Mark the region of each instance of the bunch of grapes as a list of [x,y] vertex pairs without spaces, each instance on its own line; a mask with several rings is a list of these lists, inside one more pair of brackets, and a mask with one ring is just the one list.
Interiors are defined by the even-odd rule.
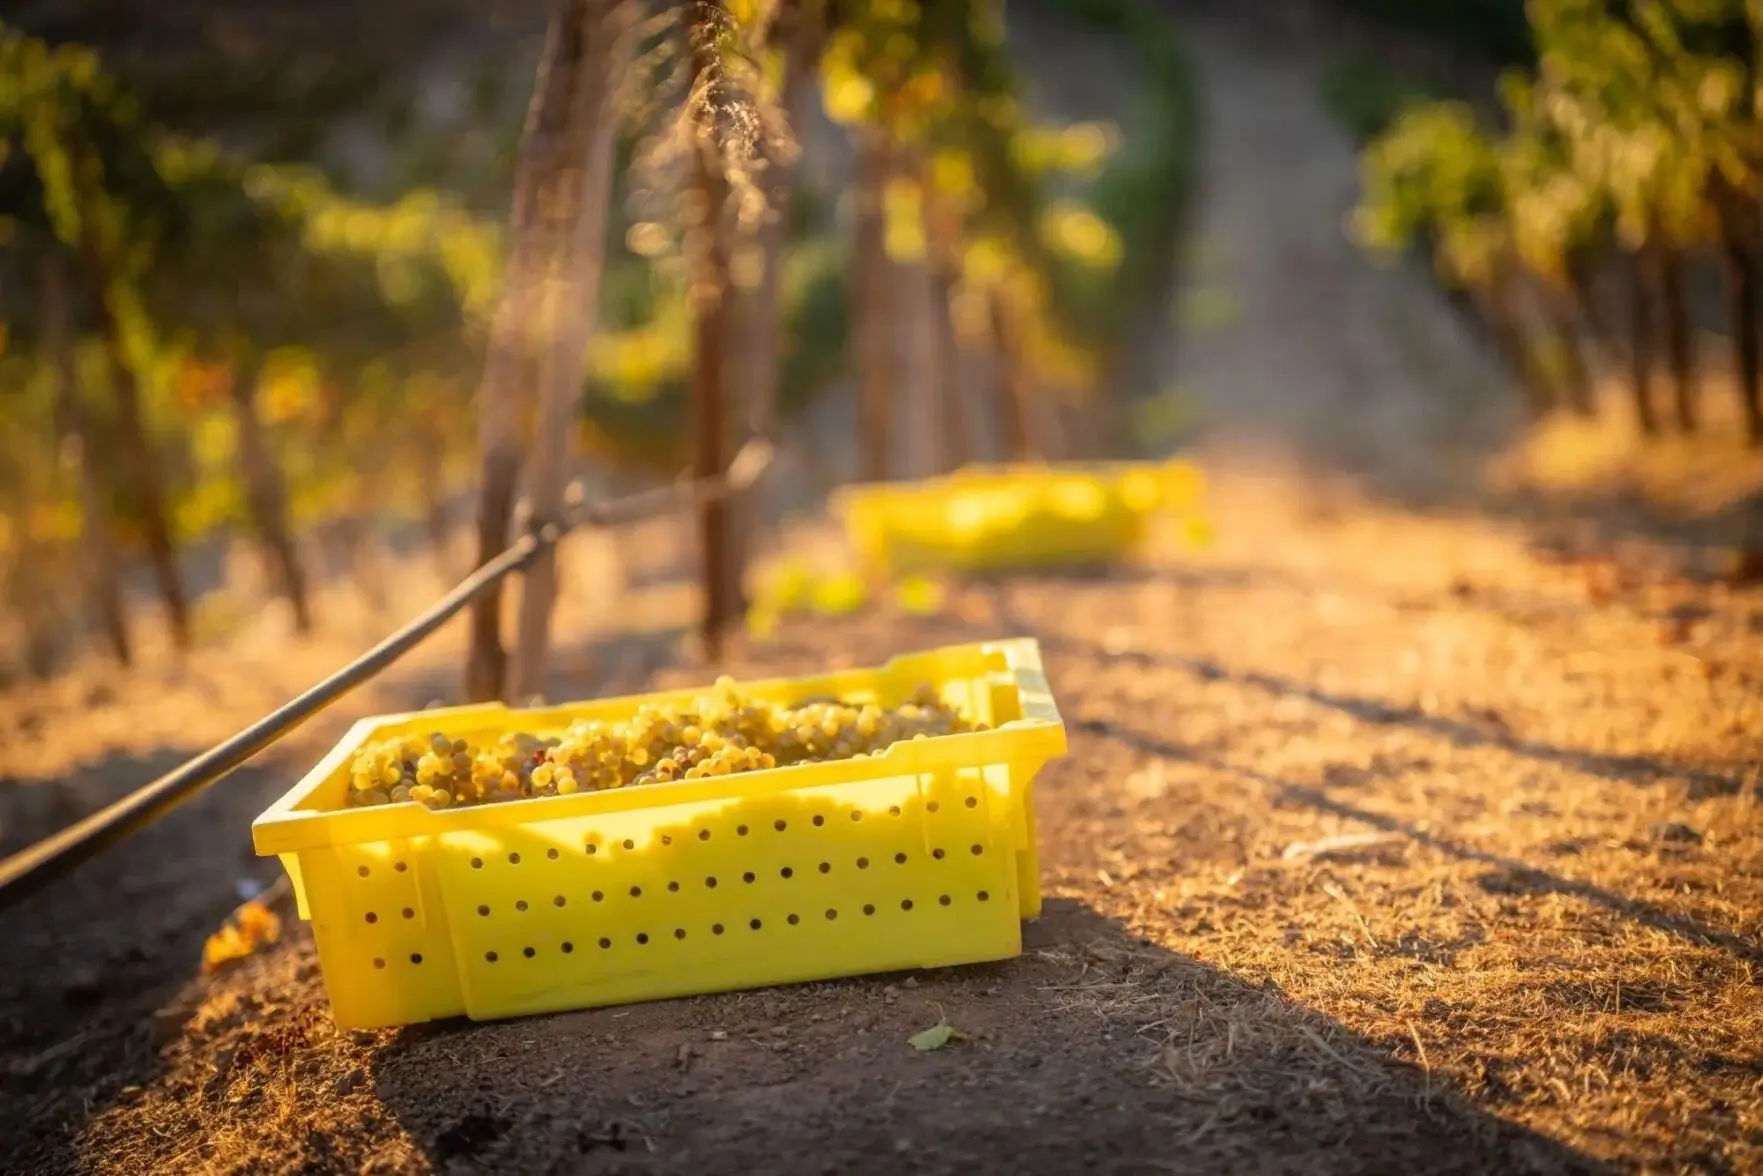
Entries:
[[550,751],[559,741],[522,732],[502,736],[494,744],[478,749],[473,762],[471,791],[468,795],[471,802],[484,803],[522,799],[535,795],[533,777],[536,770],[547,762]]
[[470,788],[474,761],[468,743],[436,733],[424,739],[412,736],[368,746],[358,753],[351,767],[350,802],[360,805],[398,803],[414,800],[434,808],[445,808]]
[[984,729],[985,724],[968,722],[930,686],[922,686],[898,708],[819,697],[788,707],[747,696],[727,677],[686,706],[673,709],[646,704],[624,721],[578,720],[557,736],[512,733],[474,750],[466,740],[435,734],[382,741],[360,749],[351,766],[349,804],[359,806],[416,801],[434,809],[693,779],[879,754],[896,742]]

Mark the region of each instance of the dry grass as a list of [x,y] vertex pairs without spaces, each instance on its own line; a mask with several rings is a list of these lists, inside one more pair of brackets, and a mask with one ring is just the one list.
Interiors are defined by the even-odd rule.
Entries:
[[[1533,491],[1563,500],[1609,500],[1627,498],[1645,502],[1652,510],[1680,518],[1706,518],[1732,512],[1763,497],[1763,452],[1746,448],[1734,379],[1726,370],[1714,370],[1703,374],[1700,435],[1645,438],[1636,427],[1630,392],[1615,380],[1605,384],[1599,398],[1600,414],[1589,420],[1561,414],[1528,431],[1493,467],[1495,489]],[[1729,545],[1763,541],[1763,530],[1751,535],[1741,520],[1725,538]],[[1658,406],[1668,422],[1668,407]]]
[[[1208,556],[1103,580],[1025,580],[956,594],[957,621],[881,616],[799,624],[776,646],[743,651],[739,672],[791,671],[996,631],[1040,634],[1072,735],[1072,756],[1049,769],[1037,796],[1049,910],[1015,964],[493,1024],[339,1036],[329,1028],[309,939],[190,990],[193,1012],[145,1082],[98,1115],[84,1135],[83,1165],[101,1171],[561,1170],[599,1156],[657,1171],[820,1170],[887,1163],[903,1171],[1000,1162],[1035,1171],[1141,1170],[1175,1141],[1192,1170],[1743,1171],[1763,1163],[1763,825],[1758,788],[1763,596],[1637,563],[1610,587],[1531,549],[1520,532],[1475,521],[1439,522],[1298,487],[1226,478],[1219,491],[1224,547]],[[974,1042],[917,1056],[904,1039],[945,1012]],[[1659,610],[1691,604],[1702,612],[1662,657]],[[670,684],[706,675],[689,664],[661,675]]]

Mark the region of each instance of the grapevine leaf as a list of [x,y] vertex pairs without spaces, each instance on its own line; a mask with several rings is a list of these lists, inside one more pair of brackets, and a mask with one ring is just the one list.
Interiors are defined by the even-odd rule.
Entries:
[[951,1044],[967,1040],[966,1036],[949,1023],[945,1017],[940,1019],[937,1024],[909,1037],[908,1042],[915,1051],[928,1052],[939,1050]]

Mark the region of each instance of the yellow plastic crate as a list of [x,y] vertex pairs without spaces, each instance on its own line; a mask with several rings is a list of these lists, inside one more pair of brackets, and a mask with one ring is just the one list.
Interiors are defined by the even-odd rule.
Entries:
[[843,517],[850,542],[871,569],[890,575],[938,569],[979,572],[1026,567],[1109,563],[1128,557],[1142,545],[1155,513],[1195,506],[1200,492],[1199,474],[1188,462],[1163,463],[1078,463],[1047,465],[973,465],[946,476],[907,483],[870,483],[844,488],[834,496],[834,507]]
[[1013,957],[1021,951],[1021,919],[1040,912],[1031,782],[1044,763],[1065,751],[1065,733],[1032,639],[952,647],[898,658],[881,668],[744,684],[754,695],[783,704],[825,695],[895,706],[924,682],[989,730],[906,742],[868,759],[796,766],[707,779],[436,811],[414,804],[345,809],[350,757],[365,741],[437,730],[468,739],[561,728],[577,718],[619,720],[644,703],[686,703],[702,691],[684,690],[532,710],[471,706],[364,719],[295,787],[253,822],[258,854],[280,856],[294,883],[301,917],[310,919],[336,1022],[344,1028],[384,1027],[458,1015],[484,1019]]

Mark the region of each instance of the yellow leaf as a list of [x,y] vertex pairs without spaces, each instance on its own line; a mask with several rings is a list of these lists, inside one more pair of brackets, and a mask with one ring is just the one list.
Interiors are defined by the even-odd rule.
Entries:
[[745,626],[749,635],[760,641],[769,641],[775,636],[779,628],[780,619],[778,613],[772,608],[760,605],[756,605],[749,609],[745,619]]
[[953,1043],[966,1040],[965,1036],[956,1029],[944,1017],[937,1024],[910,1037],[908,1041],[914,1050],[921,1052],[929,1052],[939,1050]]
[[895,588],[896,603],[902,611],[915,616],[932,616],[941,612],[945,603],[945,593],[940,585],[924,577],[911,577],[901,581]]
[[867,592],[861,578],[853,573],[835,573],[824,578],[814,585],[812,592],[812,606],[815,611],[824,615],[845,615],[856,611],[862,607],[867,599]]
[[874,87],[863,75],[851,69],[834,67],[830,65],[823,79],[823,106],[829,118],[841,125],[854,125],[864,120],[870,111],[875,95]]
[[203,952],[203,971],[213,972],[279,942],[281,931],[281,918],[261,903],[253,901],[240,906],[230,921],[207,939]]

